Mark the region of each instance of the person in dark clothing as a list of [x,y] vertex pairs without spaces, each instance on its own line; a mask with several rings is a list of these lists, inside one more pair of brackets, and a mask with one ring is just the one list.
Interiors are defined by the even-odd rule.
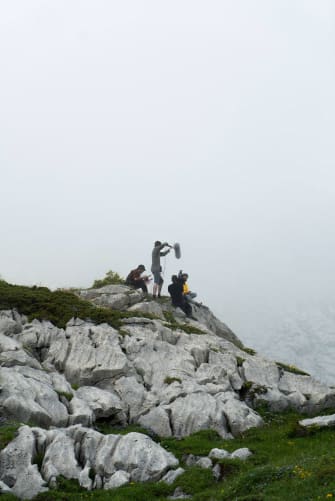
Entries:
[[126,279],[126,285],[130,285],[136,289],[141,288],[145,295],[148,291],[147,287],[146,282],[148,279],[148,277],[142,277],[142,273],[145,271],[145,267],[141,263],[136,269],[132,270],[131,271],[128,275]]
[[192,307],[185,298],[183,292],[183,280],[176,275],[173,275],[171,279],[172,283],[168,287],[168,291],[171,297],[172,305],[175,307],[179,307],[185,313],[187,317],[192,317]]

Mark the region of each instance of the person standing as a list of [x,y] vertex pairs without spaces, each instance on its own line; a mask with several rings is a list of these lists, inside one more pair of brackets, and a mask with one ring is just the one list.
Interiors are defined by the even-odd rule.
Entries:
[[[167,255],[170,251],[171,246],[167,242],[163,243],[156,241],[152,253],[152,263],[151,270],[153,274],[154,279],[153,290],[153,299],[161,296],[161,291],[163,283],[163,279],[161,275],[162,267],[161,269],[160,258],[163,256]],[[161,251],[166,247],[170,247],[165,251]]]

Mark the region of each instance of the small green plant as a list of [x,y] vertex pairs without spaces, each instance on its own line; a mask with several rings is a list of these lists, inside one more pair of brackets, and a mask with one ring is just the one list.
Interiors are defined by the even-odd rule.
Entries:
[[276,362],[276,365],[280,368],[287,372],[288,372],[299,375],[309,376],[311,375],[302,370],[298,368],[293,365],[288,365],[280,362]]
[[125,280],[118,273],[111,270],[109,270],[104,278],[99,280],[95,280],[92,286],[94,289],[103,287],[107,285],[121,284],[123,285],[125,284]]
[[164,316],[167,322],[167,323],[164,325],[172,330],[181,330],[188,334],[196,334],[201,335],[205,334],[205,332],[198,328],[194,326],[190,325],[186,323],[178,323],[175,318],[172,312],[168,311],[164,311]]
[[163,313],[166,320],[169,324],[177,324],[177,323],[171,311],[164,311]]
[[22,425],[21,424],[14,422],[8,422],[6,423],[0,427],[0,450],[6,447],[15,437],[17,433],[18,428]]
[[39,470],[41,469],[43,462],[44,458],[44,454],[40,452],[37,452],[34,457],[34,461],[32,462],[37,465]]
[[237,366],[240,367],[244,364],[242,363],[246,360],[244,358],[237,356],[236,358]]
[[63,397],[67,399],[69,403],[71,401],[74,395],[71,393],[67,392],[57,391],[57,393],[59,397]]
[[241,350],[247,353],[249,353],[247,354],[254,356],[252,355],[256,355],[257,352],[254,350],[250,348],[246,347],[242,347]]
[[167,376],[164,380],[164,383],[168,385],[172,384],[173,382],[177,382],[182,383],[182,380],[180,378],[176,377],[171,377]]
[[124,337],[129,335],[129,333],[126,329],[122,328],[121,327],[118,331],[120,335],[120,336]]
[[242,386],[240,390],[240,397],[243,399],[249,399],[252,401],[255,397],[257,395],[261,395],[267,393],[268,389],[264,386],[262,385],[258,385],[251,381],[245,381]]
[[204,335],[205,333],[205,332],[198,328],[192,325],[186,324],[181,324],[180,326],[179,324],[179,329],[183,330],[185,333],[189,334],[193,334]]

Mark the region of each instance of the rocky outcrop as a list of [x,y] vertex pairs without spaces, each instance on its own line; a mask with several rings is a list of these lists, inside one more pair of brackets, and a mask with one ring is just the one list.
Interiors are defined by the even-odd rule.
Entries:
[[[134,480],[156,480],[165,477],[170,481],[177,474],[170,471],[179,462],[144,435],[130,434],[124,436],[99,434],[94,428],[99,421],[123,427],[129,424],[137,424],[159,437],[182,437],[204,429],[214,429],[224,438],[233,438],[248,429],[262,424],[262,419],[257,412],[257,405],[266,403],[273,410],[295,409],[308,412],[335,406],[335,391],[308,376],[291,373],[278,364],[245,349],[238,338],[204,306],[195,306],[192,320],[173,309],[168,301],[153,302],[124,286],[108,286],[101,289],[82,291],[79,295],[97,304],[137,313],[123,320],[119,330],[107,324],[95,325],[89,321],[75,318],[61,330],[48,322],[30,321],[15,311],[0,311],[0,410],[3,417],[26,423],[33,423],[34,427],[22,426],[18,437],[0,453],[0,489],[10,488],[18,497],[31,497],[56,482],[59,475],[75,479],[86,488],[113,488]],[[210,457],[200,463],[205,468],[212,461]],[[42,465],[36,461],[36,456],[43,457]]]
[[[104,435],[93,430],[78,425],[60,429],[46,430],[39,428],[21,427],[16,438],[4,449],[0,453],[0,479],[9,488],[11,493],[21,498],[30,499],[42,491],[47,490],[47,485],[55,486],[58,476],[78,480],[80,485],[90,490],[96,487],[108,489],[122,485],[131,481],[158,481],[170,470],[178,465],[178,460],[148,437],[140,433],[130,433],[126,435]],[[37,464],[38,460],[41,464],[39,470]]]

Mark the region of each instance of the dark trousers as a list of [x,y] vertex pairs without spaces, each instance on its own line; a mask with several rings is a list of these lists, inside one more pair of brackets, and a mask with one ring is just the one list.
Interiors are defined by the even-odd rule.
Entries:
[[147,293],[148,291],[147,286],[144,280],[143,279],[139,279],[141,280],[134,281],[129,284],[130,285],[136,289],[137,289],[141,288],[144,293]]
[[183,300],[176,301],[172,301],[172,303],[174,307],[178,307],[185,313],[187,317],[190,317],[192,314],[192,308],[190,304],[183,298]]

